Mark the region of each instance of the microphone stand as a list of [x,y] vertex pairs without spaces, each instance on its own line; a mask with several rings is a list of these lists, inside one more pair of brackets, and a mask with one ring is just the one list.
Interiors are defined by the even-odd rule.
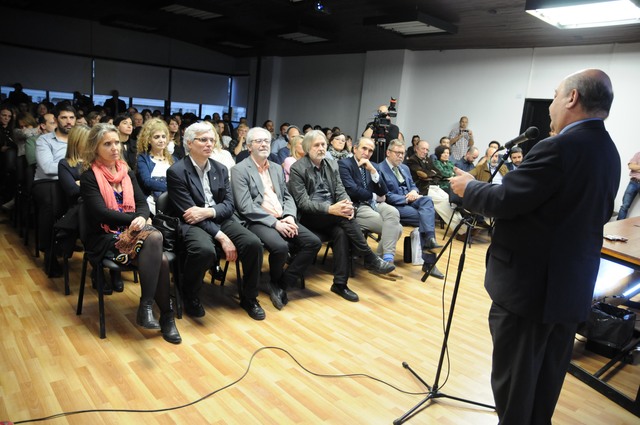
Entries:
[[424,282],[437,261],[442,256],[446,249],[451,243],[463,224],[467,226],[466,239],[461,253],[459,265],[444,333],[444,336],[434,382],[432,386],[428,385],[405,361],[401,365],[406,369],[425,386],[428,390],[427,396],[398,419],[394,420],[393,425],[400,425],[413,416],[420,407],[431,400],[435,400],[439,398],[446,398],[490,409],[495,410],[494,406],[465,399],[445,394],[440,391],[439,382],[446,353],[448,349],[448,341],[459,287],[466,257],[466,249],[471,237],[471,230],[473,226],[472,218],[468,217],[460,221],[447,242],[437,257],[433,265],[426,271],[421,280]]
[[[506,148],[506,152],[502,156],[496,168],[491,175],[489,180],[488,181],[489,184],[491,184],[495,176],[499,171],[499,170],[506,161],[507,157],[508,159],[512,148]],[[489,159],[489,164],[490,162],[490,157]]]

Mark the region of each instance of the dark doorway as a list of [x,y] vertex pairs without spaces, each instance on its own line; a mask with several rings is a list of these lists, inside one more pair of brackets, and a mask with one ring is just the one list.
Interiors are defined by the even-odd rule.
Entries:
[[532,126],[539,128],[539,137],[536,139],[530,140],[519,145],[523,150],[524,156],[538,141],[549,137],[550,126],[549,107],[553,100],[545,99],[525,99],[521,124],[520,133],[522,133]]

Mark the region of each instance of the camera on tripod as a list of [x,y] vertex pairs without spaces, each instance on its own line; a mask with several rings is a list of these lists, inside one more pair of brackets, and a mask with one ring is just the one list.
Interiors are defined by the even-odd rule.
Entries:
[[374,116],[374,127],[377,129],[381,129],[386,130],[390,126],[391,122],[390,117],[397,117],[397,113],[396,106],[397,100],[391,96],[389,106],[387,111],[378,111]]

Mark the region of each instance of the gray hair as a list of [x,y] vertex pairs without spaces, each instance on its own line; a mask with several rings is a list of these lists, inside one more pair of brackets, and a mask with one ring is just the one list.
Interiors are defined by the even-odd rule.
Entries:
[[391,149],[396,146],[401,147],[402,147],[403,150],[406,150],[405,143],[402,141],[398,139],[394,139],[390,141],[387,147],[387,151],[393,150]]
[[259,139],[261,134],[262,135],[263,135],[265,139],[271,140],[271,134],[269,131],[262,127],[252,127],[248,132],[246,136],[246,140],[247,144],[248,144],[254,141],[252,140]]
[[[197,135],[206,132],[213,131],[214,129],[210,123],[206,122],[199,122],[192,124],[186,129],[183,137],[185,143],[192,142]],[[218,139],[215,135],[214,138]],[[215,130],[214,133],[218,133]]]
[[326,145],[328,143],[326,136],[323,131],[317,130],[310,130],[304,137],[302,144],[303,151],[307,154],[309,153],[312,143],[317,139],[323,139]]
[[365,140],[368,141],[372,142],[375,148],[375,143],[373,140],[373,139],[366,137],[363,136],[358,139],[353,143],[353,147],[355,148],[359,147],[360,143]]

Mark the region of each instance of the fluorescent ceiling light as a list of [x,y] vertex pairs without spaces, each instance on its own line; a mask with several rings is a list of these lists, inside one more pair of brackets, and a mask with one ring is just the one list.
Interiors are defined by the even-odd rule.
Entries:
[[528,0],[525,7],[528,13],[548,23],[561,29],[571,29],[623,25],[636,24],[640,23],[640,8],[630,0],[596,1],[591,0],[575,1],[534,1]]
[[207,20],[217,18],[223,15],[219,14],[189,7],[178,4],[173,4],[168,6],[162,7],[161,10],[179,15],[184,15],[198,19],[203,20]]
[[279,33],[278,37],[288,40],[294,41],[306,44],[313,43],[328,41],[328,39],[308,34],[301,32],[292,32],[294,33],[280,34]]
[[419,11],[414,11],[407,13],[401,13],[397,15],[387,16],[369,17],[364,19],[363,24],[368,25],[375,25],[379,28],[385,29],[404,36],[409,36],[440,33],[449,33],[453,34],[457,33],[457,27],[450,23],[431,16]]
[[447,31],[434,26],[429,25],[425,23],[418,21],[409,21],[407,22],[396,22],[392,23],[378,24],[378,27],[399,33],[403,35],[413,35],[433,33],[443,33]]

